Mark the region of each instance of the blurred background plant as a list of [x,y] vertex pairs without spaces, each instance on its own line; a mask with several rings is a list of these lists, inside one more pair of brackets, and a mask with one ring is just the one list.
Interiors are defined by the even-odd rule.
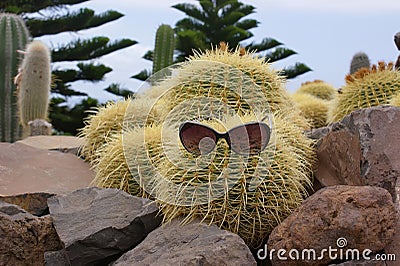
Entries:
[[[54,128],[58,133],[75,135],[78,129],[83,127],[83,120],[87,115],[86,110],[99,105],[98,101],[72,86],[74,82],[82,80],[94,83],[103,80],[105,75],[113,70],[109,67],[92,61],[115,51],[134,45],[136,41],[129,39],[123,39],[112,41],[106,36],[96,36],[89,39],[75,39],[67,43],[52,47],[51,52],[53,67],[53,83],[49,117]],[[124,14],[111,10],[96,15],[93,10],[86,8],[81,8],[76,11],[71,12],[71,7],[90,0],[49,0],[45,1],[37,0],[6,0],[0,2],[0,12],[14,13],[20,15],[24,20],[33,38],[68,32],[78,33],[80,31],[97,27],[121,18]],[[133,95],[130,90],[123,88],[116,82],[103,89],[113,94],[122,96]],[[72,107],[67,104],[67,99],[73,96],[85,96],[81,102]],[[76,68],[60,67],[54,67],[54,63],[66,63],[69,62],[76,62]]]
[[[221,42],[226,42],[232,49],[240,45],[251,51],[254,50],[271,63],[281,60],[297,53],[290,49],[283,47],[284,44],[272,38],[265,38],[259,43],[245,43],[246,40],[250,39],[253,35],[250,30],[256,28],[260,22],[253,19],[246,19],[245,17],[255,12],[255,6],[245,4],[237,0],[198,0],[199,5],[187,3],[176,4],[172,7],[184,13],[188,16],[176,22],[174,30],[176,35],[175,58],[175,62],[182,62],[189,56],[193,55],[193,50],[203,51],[217,45]],[[285,67],[281,73],[283,75],[290,79],[312,70],[308,66],[302,63],[295,63],[294,65]],[[147,70],[142,70],[141,72],[131,77],[144,81],[151,75],[151,71]],[[143,58],[153,61],[153,51],[148,51]]]

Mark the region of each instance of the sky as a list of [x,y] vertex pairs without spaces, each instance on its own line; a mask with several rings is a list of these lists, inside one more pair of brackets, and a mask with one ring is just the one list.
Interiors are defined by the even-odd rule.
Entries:
[[[255,13],[246,17],[261,22],[258,27],[250,31],[255,35],[244,43],[257,42],[268,36],[282,42],[284,46],[297,52],[297,54],[272,64],[277,69],[300,62],[309,66],[313,71],[287,81],[286,87],[292,94],[303,82],[320,79],[338,88],[344,85],[344,77],[349,71],[351,58],[356,53],[362,51],[369,56],[371,63],[375,63],[381,60],[394,62],[400,53],[397,49],[393,41],[394,34],[400,31],[400,0],[258,0],[241,0],[241,2],[256,7]],[[152,63],[141,58],[147,51],[153,49],[156,30],[160,24],[168,24],[174,26],[177,21],[185,17],[185,14],[170,7],[178,3],[190,3],[197,4],[197,0],[112,0],[93,0],[77,5],[72,9],[87,7],[99,13],[112,9],[124,14],[122,18],[95,28],[74,33],[65,33],[40,38],[51,47],[79,38],[88,38],[96,36],[106,36],[113,40],[128,38],[139,42],[137,44],[92,61],[112,67],[112,72],[106,75],[104,80],[95,84],[80,81],[72,84],[72,88],[87,93],[101,102],[119,99],[103,90],[111,83],[119,83],[125,88],[136,91],[143,85],[141,81],[129,78],[144,69],[151,69]],[[62,68],[68,66],[65,62],[53,67]],[[69,100],[75,102],[77,98]]]

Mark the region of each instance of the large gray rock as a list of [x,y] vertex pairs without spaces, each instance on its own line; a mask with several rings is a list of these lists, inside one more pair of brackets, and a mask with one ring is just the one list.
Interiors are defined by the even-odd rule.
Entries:
[[90,183],[94,178],[95,174],[87,163],[73,155],[54,151],[39,149],[19,143],[0,143],[0,195],[6,196],[37,192],[44,192],[57,194],[70,192],[80,188],[88,187]]
[[15,266],[22,265],[44,265],[44,253],[47,251],[59,250],[62,246],[57,234],[52,224],[52,220],[50,216],[36,217],[26,212],[26,211],[15,205],[0,201],[0,237],[1,241],[0,250],[0,265],[11,265]]
[[138,265],[142,266],[147,265],[202,265],[206,266],[217,265],[241,265],[245,266],[257,264],[250,251],[242,239],[237,235],[221,229],[214,225],[210,226],[195,221],[186,225],[180,225],[181,221],[177,218],[170,223],[159,228],[150,233],[144,241],[135,248],[126,253],[113,264],[115,266],[132,265],[130,266]]
[[144,239],[150,231],[159,226],[162,218],[156,217],[158,209],[155,203],[147,199],[132,196],[122,191],[113,189],[88,188],[75,191],[65,196],[54,196],[48,200],[50,214],[54,221],[54,225],[65,248],[66,253],[72,265],[93,265],[99,263],[106,263],[113,260],[113,258],[134,247]]
[[[345,117],[341,121],[332,124],[327,127],[308,132],[309,137],[315,139],[320,139],[320,142],[327,138],[332,139],[322,147],[336,146],[335,141],[341,141],[336,137],[327,137],[338,132],[347,132],[345,134],[359,138],[361,158],[358,162],[357,147],[349,137],[341,136],[343,142],[349,141],[348,153],[353,156],[349,157],[343,152],[338,151],[336,152],[332,149],[319,150],[319,154],[331,160],[332,167],[327,160],[322,160],[317,168],[322,168],[326,170],[320,175],[316,172],[317,177],[320,181],[325,179],[329,179],[329,176],[349,176],[349,169],[353,168],[360,171],[363,184],[382,187],[388,190],[395,199],[395,186],[397,178],[400,174],[400,158],[399,154],[400,146],[400,108],[391,106],[376,106],[355,111]],[[343,145],[336,148],[345,149]],[[344,184],[355,185],[351,183]]]
[[[293,249],[299,251],[313,249],[316,253],[318,258],[323,249],[329,250],[329,248],[340,249],[344,252],[348,249],[356,249],[361,252],[368,249],[374,253],[382,250],[390,243],[395,232],[396,221],[394,204],[388,191],[382,188],[369,186],[329,186],[318,191],[303,202],[301,206],[297,209],[272,231],[268,240],[268,250],[276,250],[283,249],[287,252]],[[272,265],[325,265],[331,261],[329,254],[325,252],[323,258],[318,260],[304,260],[300,261],[292,260],[281,260],[274,254],[272,261]]]

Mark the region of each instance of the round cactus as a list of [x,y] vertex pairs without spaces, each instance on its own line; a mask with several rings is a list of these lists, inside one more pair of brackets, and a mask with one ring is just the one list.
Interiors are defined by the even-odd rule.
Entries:
[[96,151],[100,148],[113,133],[122,132],[122,124],[126,111],[131,99],[121,101],[117,102],[109,102],[104,106],[100,107],[96,110],[91,110],[92,114],[84,121],[85,127],[80,130],[78,136],[84,138],[83,145],[80,149],[80,154],[88,161],[92,164],[95,164],[98,158]]
[[297,107],[301,110],[301,114],[309,121],[311,128],[317,128],[322,127],[327,125],[329,105],[329,101],[318,98],[310,94],[303,93],[299,93],[299,92],[292,95],[292,97]]
[[392,97],[400,92],[400,72],[395,70],[392,63],[387,64],[383,62],[379,62],[378,65],[373,65],[370,69],[366,68],[362,68],[352,75],[346,75],[346,83],[337,97],[329,111],[329,121],[332,122],[338,121],[351,112],[358,109],[381,105],[389,104]]
[[304,93],[309,94],[321,99],[326,100],[333,100],[336,96],[338,92],[337,91],[334,87],[327,83],[321,80],[313,80],[315,81],[302,83],[301,87],[296,91],[299,93]]
[[390,105],[400,107],[400,93],[397,94],[391,99],[389,103]]
[[[179,216],[184,216],[184,223],[199,218],[208,223],[217,225],[240,235],[249,246],[255,247],[261,243],[272,229],[307,197],[306,187],[310,185],[311,167],[313,155],[312,141],[305,137],[299,121],[305,121],[282,86],[282,79],[261,59],[255,58],[239,49],[231,53],[225,50],[215,50],[193,56],[189,62],[179,65],[174,75],[157,85],[166,89],[158,99],[168,103],[170,112],[159,123],[143,122],[124,130],[122,138],[122,147],[118,148],[119,152],[124,151],[126,161],[133,177],[144,189],[158,201],[165,223]],[[271,142],[261,153],[243,156],[232,151],[224,140],[217,142],[215,149],[209,154],[197,156],[187,151],[183,146],[179,138],[179,127],[186,121],[197,121],[220,132],[225,132],[240,124],[263,120],[266,114],[270,115],[265,122],[272,127]],[[153,109],[149,109],[148,113],[153,115]]]

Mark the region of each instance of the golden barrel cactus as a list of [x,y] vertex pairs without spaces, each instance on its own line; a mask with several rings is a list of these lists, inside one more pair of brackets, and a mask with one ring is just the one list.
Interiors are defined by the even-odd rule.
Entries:
[[383,62],[379,62],[378,65],[374,65],[370,68],[362,68],[352,75],[346,75],[346,84],[342,88],[332,105],[329,112],[329,122],[333,122],[341,120],[345,116],[358,109],[381,105],[389,104],[392,97],[400,92],[400,71],[394,69],[393,63],[387,64]]

